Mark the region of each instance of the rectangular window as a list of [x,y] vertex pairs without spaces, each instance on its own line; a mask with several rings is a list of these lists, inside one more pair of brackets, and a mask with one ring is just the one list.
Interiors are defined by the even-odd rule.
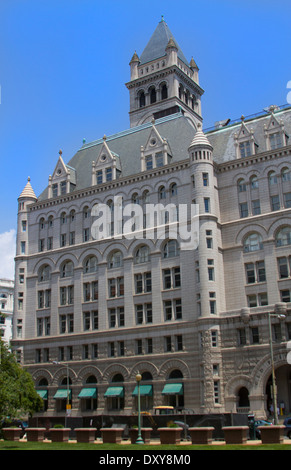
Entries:
[[171,352],[172,348],[171,336],[167,336],[166,338],[165,336],[165,352]]
[[291,206],[291,193],[287,193],[285,194],[284,195],[284,207],[286,208],[290,208]]
[[280,291],[281,301],[284,302],[290,302],[291,300],[290,290],[282,290]]
[[211,330],[211,346],[213,347],[217,347],[218,345],[218,334],[217,330],[213,330],[212,332]]
[[108,182],[112,181],[112,168],[106,168],[105,172],[106,176],[106,181]]
[[251,155],[251,146],[250,141],[246,141],[239,144],[239,146],[241,158],[243,158],[247,157]]
[[246,272],[247,282],[248,284],[256,282],[255,271],[254,263],[248,263],[244,266],[246,266]]
[[259,331],[258,327],[252,327],[251,329],[250,327],[251,336],[251,340],[252,344],[259,344]]
[[280,205],[279,196],[277,195],[273,196],[271,196],[271,210],[274,211],[280,210]]
[[203,186],[205,186],[205,187],[209,185],[209,177],[208,173],[203,173],[202,176],[203,182]]
[[149,170],[153,168],[153,162],[152,155],[150,155],[145,158],[146,166],[146,170]]
[[102,170],[99,170],[96,172],[97,184],[102,184],[103,182],[103,174]]
[[260,215],[261,213],[260,205],[260,201],[259,200],[255,200],[253,201],[252,202],[252,214],[255,215]]
[[239,329],[238,330],[238,345],[241,346],[246,345],[246,332],[245,328],[241,328]]
[[279,278],[281,279],[288,278],[289,276],[289,268],[288,259],[285,257],[281,257],[283,258],[278,258],[278,264]]
[[268,298],[267,293],[259,293],[258,296],[258,301],[260,306],[263,306],[268,305]]
[[147,340],[146,338],[146,353],[148,354],[152,354],[153,352],[153,343],[152,338],[148,338]]
[[175,338],[176,347],[176,351],[183,351],[183,339],[182,335],[177,335]]
[[248,216],[248,204],[246,203],[241,203],[240,205],[239,203],[240,217],[241,218],[249,217]]
[[248,295],[247,298],[248,303],[248,307],[253,308],[251,307],[256,307],[257,305],[257,300],[256,295]]
[[271,150],[273,150],[282,147],[282,134],[280,133],[274,133],[269,135],[270,146]]
[[205,213],[209,213],[210,211],[210,198],[204,198],[204,207]]

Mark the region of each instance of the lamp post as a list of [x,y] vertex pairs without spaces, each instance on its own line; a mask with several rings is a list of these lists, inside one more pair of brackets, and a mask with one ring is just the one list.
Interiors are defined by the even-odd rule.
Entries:
[[138,372],[136,376],[137,385],[138,389],[138,438],[137,436],[136,444],[144,444],[144,442],[141,435],[141,418],[140,399],[140,382],[142,377],[140,373]]
[[281,319],[285,318],[285,315],[279,314],[272,314],[268,311],[268,320],[269,332],[270,354],[271,358],[272,380],[272,400],[273,404],[274,420],[274,425],[278,425],[277,401],[277,393],[276,380],[274,362],[273,348],[272,335],[271,318],[272,316]]

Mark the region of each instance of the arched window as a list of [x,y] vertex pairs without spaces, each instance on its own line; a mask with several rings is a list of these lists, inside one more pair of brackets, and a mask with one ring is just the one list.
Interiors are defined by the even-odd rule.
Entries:
[[70,211],[70,222],[74,222],[75,218],[75,210],[74,209]]
[[89,384],[96,384],[97,382],[97,380],[95,376],[94,375],[90,375],[86,380],[86,382],[84,383]]
[[284,182],[291,181],[291,170],[288,168],[284,168],[282,171],[282,181]]
[[258,179],[256,175],[255,175],[251,177],[250,180],[251,185],[251,189],[257,189],[259,186]]
[[143,193],[142,197],[143,199],[143,203],[145,204],[149,203],[150,195],[149,191],[147,190],[146,189]]
[[168,98],[168,92],[167,85],[165,84],[163,84],[161,88],[161,99],[163,100]]
[[38,272],[38,281],[40,282],[44,282],[50,280],[51,274],[51,270],[50,266],[46,264],[46,265],[40,267],[39,271]]
[[178,256],[179,254],[179,246],[177,241],[175,240],[170,240],[165,244],[163,252],[163,256],[165,259]]
[[122,267],[123,263],[123,256],[121,252],[122,251],[115,251],[109,256],[108,265],[109,268],[115,268]]
[[287,226],[283,228],[277,233],[276,240],[276,245],[277,247],[291,245],[291,227]]
[[167,198],[166,197],[166,190],[164,186],[161,186],[159,189],[158,194],[159,200]]
[[124,380],[124,378],[122,374],[118,373],[116,374],[112,377],[111,383],[112,382],[114,383],[119,382],[123,382]]
[[84,219],[88,219],[90,216],[90,210],[88,206],[86,206],[85,208],[84,206],[83,213],[83,217]]
[[171,379],[183,378],[183,376],[182,372],[178,369],[173,369],[175,370],[171,371],[168,378]]
[[64,278],[73,276],[73,269],[74,269],[72,261],[66,261],[62,264],[61,269],[61,277]]
[[42,217],[40,220],[39,224],[39,228],[42,229],[44,229],[45,225],[45,219]]
[[97,272],[98,268],[98,262],[96,257],[95,256],[91,256],[85,260],[84,265],[84,274],[94,273]]
[[143,91],[141,93],[140,91],[139,98],[139,107],[144,107],[145,105],[145,95]]
[[238,392],[238,407],[242,408],[243,407],[248,407],[250,406],[249,397],[249,392],[247,388],[245,387],[241,387]]
[[238,185],[238,191],[241,192],[245,192],[246,190],[246,184],[245,180],[241,178],[240,180],[239,178]]
[[139,193],[135,193],[132,195],[131,202],[134,204],[140,204],[140,198],[138,194]]
[[245,253],[260,250],[263,248],[262,237],[260,234],[256,233],[251,233],[253,234],[248,235],[245,240],[243,246],[244,244],[244,251]]
[[148,247],[149,246],[143,245],[136,251],[135,262],[137,264],[139,264],[144,263],[149,261],[149,257],[150,251]]
[[277,184],[277,177],[275,172],[273,171],[271,171],[268,176],[269,180],[269,184],[272,185]]
[[48,221],[48,226],[49,228],[53,227],[53,216],[51,216],[53,215],[49,216]]
[[170,188],[170,192],[171,196],[176,196],[178,192],[178,187],[176,183],[172,183]]
[[61,224],[66,224],[67,222],[67,217],[65,212],[62,212],[61,215]]
[[154,87],[153,86],[150,90],[150,103],[152,104],[156,102],[156,91]]

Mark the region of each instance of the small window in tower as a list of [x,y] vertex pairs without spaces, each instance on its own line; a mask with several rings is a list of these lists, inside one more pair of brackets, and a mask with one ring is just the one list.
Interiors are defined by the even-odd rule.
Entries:
[[165,83],[162,87],[161,94],[162,101],[163,100],[168,98],[168,92],[166,84]]
[[152,88],[150,92],[150,103],[152,104],[156,102],[156,92],[155,88]]
[[145,105],[145,96],[144,92],[141,92],[139,96],[139,105],[140,107],[144,107]]

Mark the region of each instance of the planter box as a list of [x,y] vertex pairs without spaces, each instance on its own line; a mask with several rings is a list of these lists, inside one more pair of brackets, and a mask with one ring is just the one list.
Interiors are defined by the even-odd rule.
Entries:
[[44,428],[27,428],[26,431],[27,441],[33,441],[40,442],[44,440],[44,434],[46,431],[46,429]]
[[158,431],[160,435],[160,438],[161,444],[179,444],[181,440],[181,432],[184,430],[181,428],[177,428],[166,427],[162,428],[158,428]]
[[191,437],[192,443],[193,444],[202,444],[200,445],[207,444],[211,444],[212,442],[212,434],[214,430],[214,427],[193,427],[188,429],[188,431]]
[[103,443],[121,443],[122,438],[123,428],[101,428],[101,431]]
[[23,430],[20,428],[16,428],[10,427],[12,428],[4,428],[2,429],[4,438],[5,440],[14,441],[18,441],[21,437],[23,433]]
[[[152,428],[141,428],[141,435],[143,440],[145,444],[149,444],[151,436]],[[132,444],[135,444],[138,437],[138,429],[136,428],[132,428],[130,429],[129,430],[129,434],[131,441]]]
[[249,431],[249,427],[247,426],[231,426],[229,427],[223,427],[222,429],[224,433],[226,444],[245,444],[247,440],[247,436]]
[[71,430],[70,428],[50,428],[49,431],[49,435],[52,442],[68,442],[69,438],[69,434]]
[[86,443],[92,443],[95,441],[96,437],[97,428],[75,428],[75,430],[77,442]]
[[273,425],[269,426],[260,426],[257,428],[261,431],[261,436],[262,444],[276,443],[281,444],[279,443],[283,443],[285,426],[283,425]]

